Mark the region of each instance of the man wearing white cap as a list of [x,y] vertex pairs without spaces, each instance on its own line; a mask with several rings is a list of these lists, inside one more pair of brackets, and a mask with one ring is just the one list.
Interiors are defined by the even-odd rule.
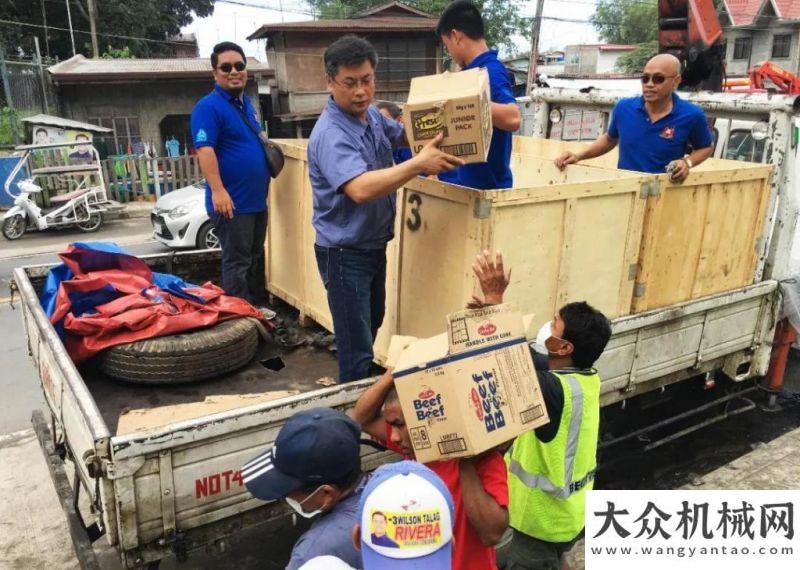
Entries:
[[353,540],[355,547],[361,550],[364,570],[450,570],[452,566],[454,507],[451,495],[444,483],[433,471],[421,464],[413,461],[404,461],[381,466],[375,471],[361,495],[359,507],[359,523],[353,528]]

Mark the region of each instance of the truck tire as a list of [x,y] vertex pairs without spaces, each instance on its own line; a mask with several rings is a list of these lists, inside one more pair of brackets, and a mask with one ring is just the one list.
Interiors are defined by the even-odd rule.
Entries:
[[212,378],[239,369],[251,361],[257,351],[259,336],[257,325],[248,318],[237,318],[206,329],[133,342],[109,348],[100,355],[99,367],[108,376],[134,383],[163,385],[193,382]]

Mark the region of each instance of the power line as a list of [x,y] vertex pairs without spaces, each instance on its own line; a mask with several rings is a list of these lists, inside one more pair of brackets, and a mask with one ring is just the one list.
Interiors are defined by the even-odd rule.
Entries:
[[[164,40],[158,40],[147,38],[113,34],[97,32],[97,35],[107,37],[131,40],[173,45],[184,45],[183,42]],[[58,27],[50,25],[46,26],[38,24],[0,19],[0,24],[30,27],[41,29],[57,30],[59,31],[70,32],[70,29]],[[91,35],[91,32],[84,30],[73,29],[73,33],[80,33],[88,35]]]

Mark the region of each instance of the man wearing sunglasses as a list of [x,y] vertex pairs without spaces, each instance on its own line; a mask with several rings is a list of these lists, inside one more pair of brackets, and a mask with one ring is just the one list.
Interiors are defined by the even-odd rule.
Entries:
[[438,150],[442,135],[434,139],[415,156],[400,164],[393,165],[392,147],[408,146],[402,125],[382,115],[372,104],[378,53],[366,39],[347,34],[332,43],[325,52],[324,59],[327,87],[331,95],[309,138],[308,159],[314,206],[313,223],[316,233],[315,251],[319,270],[326,290],[336,338],[340,383],[369,377],[373,353],[372,347],[385,313],[386,247],[393,234],[396,204],[395,195],[398,188],[421,173],[432,175],[460,166],[464,161]]
[[227,294],[243,298],[255,305],[263,305],[266,299],[264,259],[264,246],[267,224],[266,201],[269,179],[269,169],[261,142],[258,135],[261,129],[255,108],[244,92],[248,79],[245,56],[241,47],[231,42],[223,42],[212,48],[211,61],[215,83],[214,89],[196,104],[191,117],[191,130],[202,173],[206,180],[205,206],[214,224],[222,249],[222,283]]
[[565,152],[554,161],[562,171],[567,165],[606,154],[619,144],[618,168],[651,173],[669,173],[672,181],[677,183],[684,182],[692,168],[713,154],[713,140],[704,111],[698,106],[679,98],[675,92],[681,80],[681,64],[677,58],[669,54],[658,54],[647,63],[641,76],[642,96],[621,99],[614,108],[608,132],[603,134],[586,149],[579,152]]

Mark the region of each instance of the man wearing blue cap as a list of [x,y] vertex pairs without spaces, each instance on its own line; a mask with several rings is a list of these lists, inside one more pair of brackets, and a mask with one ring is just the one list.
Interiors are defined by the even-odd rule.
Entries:
[[455,510],[452,497],[444,482],[434,471],[415,461],[403,461],[378,467],[362,492],[359,507],[358,523],[353,530],[353,542],[361,551],[365,570],[450,570],[452,566],[453,542],[453,526],[455,518]]
[[243,481],[252,495],[265,501],[284,499],[297,514],[305,518],[316,518],[309,530],[303,534],[294,546],[287,570],[296,570],[308,561],[320,556],[334,556],[356,568],[362,568],[361,555],[352,544],[351,531],[357,521],[359,499],[366,482],[361,470],[359,441],[361,430],[357,423],[341,412],[327,408],[317,408],[296,413],[284,425],[278,435],[273,447],[247,463],[242,469]]

